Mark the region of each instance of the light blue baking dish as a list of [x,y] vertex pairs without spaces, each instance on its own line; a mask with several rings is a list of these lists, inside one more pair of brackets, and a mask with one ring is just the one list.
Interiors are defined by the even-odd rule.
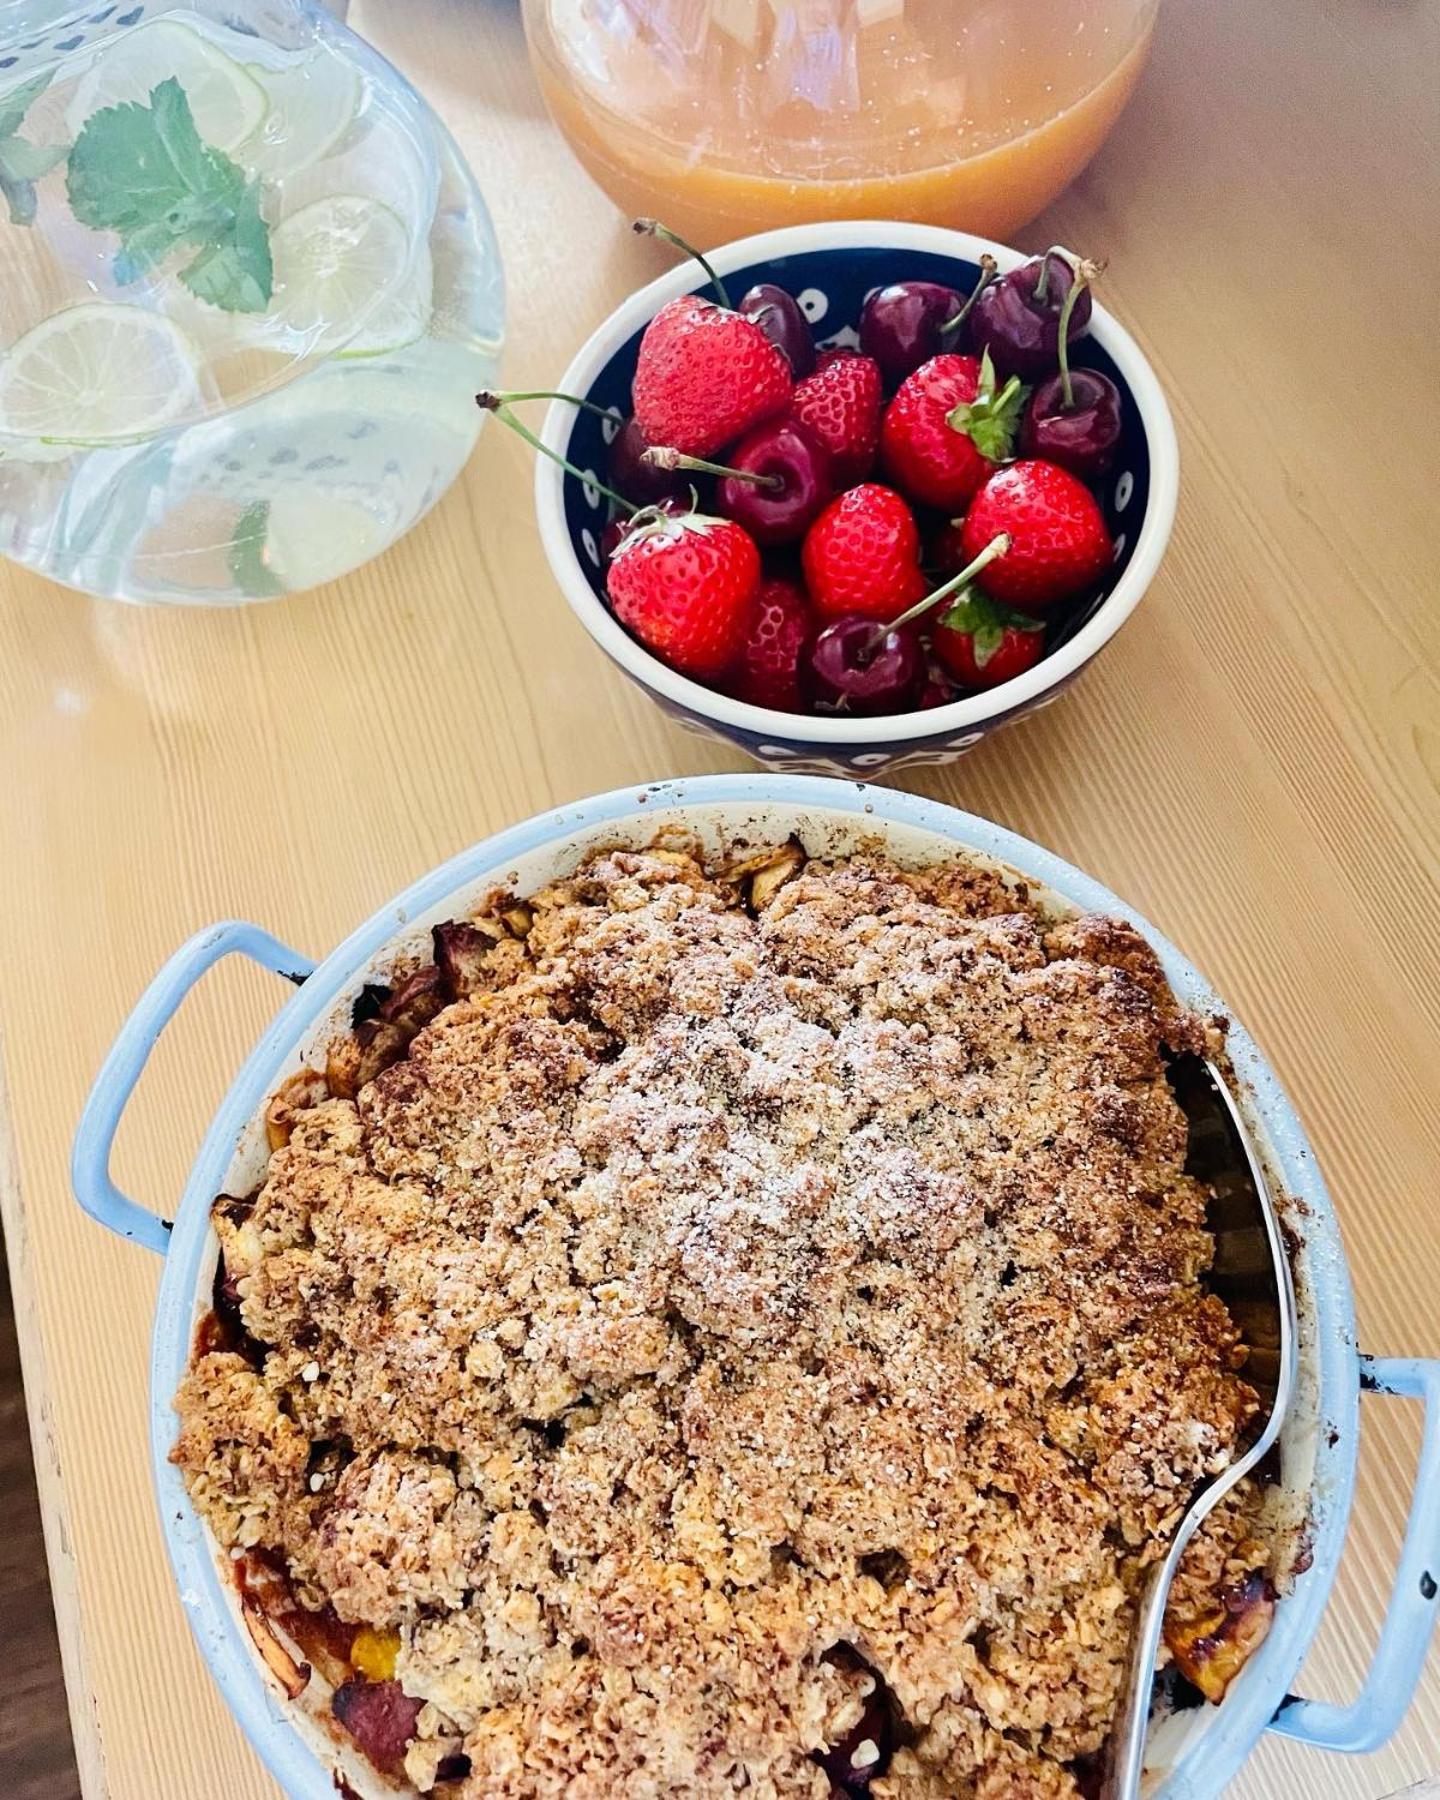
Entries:
[[[103,1225],[165,1258],[154,1329],[151,1370],[151,1456],[165,1538],[182,1602],[206,1661],[242,1727],[282,1789],[296,1800],[334,1800],[337,1769],[366,1800],[387,1791],[327,1732],[323,1709],[284,1701],[250,1645],[219,1553],[167,1459],[176,1428],[169,1401],[184,1371],[197,1318],[208,1308],[216,1251],[208,1209],[219,1191],[248,1192],[265,1166],[262,1111],[268,1095],[344,1022],[361,984],[386,974],[398,956],[426,944],[431,924],[472,909],[498,883],[525,893],[567,868],[593,843],[647,839],[662,825],[684,824],[714,845],[800,836],[813,853],[833,852],[880,835],[899,860],[928,861],[962,847],[1014,868],[1065,906],[1127,916],[1153,944],[1180,999],[1205,1011],[1222,1004],[1192,965],[1112,893],[1050,853],[993,824],[918,797],[847,782],[761,773],[670,782],[603,795],[534,818],[467,850],[388,903],[317,967],[252,924],[212,925],[177,952],[137,1004],[99,1074],[77,1131],[71,1176],[79,1203]],[[1337,1220],[1300,1120],[1250,1037],[1234,1025],[1229,1045],[1248,1121],[1268,1153],[1277,1190],[1287,1196],[1300,1315],[1302,1388],[1284,1434],[1277,1504],[1297,1524],[1294,1580],[1278,1606],[1271,1634],[1220,1704],[1175,1714],[1152,1732],[1147,1792],[1162,1800],[1197,1800],[1219,1794],[1266,1729],[1331,1751],[1371,1751],[1397,1728],[1419,1679],[1435,1617],[1440,1566],[1440,1361],[1367,1358],[1356,1350],[1353,1304]],[[116,1126],[160,1032],[198,978],[230,954],[244,954],[297,985],[235,1079],[200,1149],[171,1225],[121,1193],[108,1175]],[[1419,1397],[1426,1405],[1424,1440],[1407,1532],[1382,1633],[1361,1693],[1344,1707],[1297,1698],[1289,1690],[1325,1609],[1341,1557],[1354,1486],[1361,1391]]]

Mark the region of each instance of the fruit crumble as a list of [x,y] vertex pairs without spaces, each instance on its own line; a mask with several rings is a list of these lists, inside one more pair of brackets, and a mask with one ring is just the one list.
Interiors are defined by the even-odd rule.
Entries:
[[[1187,1126],[1166,1078],[1165,1052],[1206,1049],[1206,1026],[1175,1003],[1152,951],[1127,923],[1101,917],[1056,918],[1015,881],[967,860],[907,871],[876,855],[822,864],[794,842],[721,867],[685,840],[603,852],[542,892],[436,928],[435,961],[363,992],[325,1067],[290,1078],[266,1114],[272,1154],[258,1193],[218,1199],[215,1305],[179,1394],[175,1462],[241,1578],[246,1625],[292,1698],[318,1681],[335,1720],[387,1779],[458,1800],[690,1796],[1046,1797],[1092,1793],[1124,1673],[1136,1595],[1199,1483],[1228,1463],[1256,1406],[1236,1325],[1207,1286],[1206,1190],[1186,1172]],[[1206,1522],[1177,1582],[1166,1637],[1182,1673],[1213,1698],[1264,1633],[1275,1599],[1247,1485]]]

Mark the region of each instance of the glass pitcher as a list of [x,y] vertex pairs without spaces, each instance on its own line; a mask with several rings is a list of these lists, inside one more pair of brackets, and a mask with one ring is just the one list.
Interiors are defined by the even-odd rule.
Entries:
[[76,589],[130,600],[231,603],[302,589],[336,577],[381,552],[424,514],[466,463],[482,419],[472,396],[496,374],[504,295],[493,229],[477,187],[445,127],[396,71],[312,0],[0,0],[0,552]]
[[625,211],[655,215],[693,239],[709,244],[754,230],[827,218],[900,218],[941,224],[1003,239],[1042,210],[1094,153],[1114,123],[1142,69],[1159,0],[523,0],[532,57],[549,109],[587,170]]

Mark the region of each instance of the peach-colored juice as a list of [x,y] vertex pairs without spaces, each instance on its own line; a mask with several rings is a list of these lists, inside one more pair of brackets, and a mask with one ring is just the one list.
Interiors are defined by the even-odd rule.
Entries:
[[1158,0],[527,0],[526,17],[535,64],[549,108],[585,167],[624,210],[658,215],[687,235],[709,243],[757,229],[824,218],[902,217],[1006,237],[1041,210],[1092,156],[1117,118],[1143,65]]

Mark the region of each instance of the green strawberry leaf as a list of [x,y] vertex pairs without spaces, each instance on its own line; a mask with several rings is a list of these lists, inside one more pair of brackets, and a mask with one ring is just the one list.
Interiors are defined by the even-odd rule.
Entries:
[[940,624],[947,629],[970,635],[974,640],[976,659],[982,668],[999,647],[1006,630],[1033,632],[1045,629],[1041,621],[1003,606],[973,585],[964,589],[940,619]]
[[54,71],[48,71],[20,86],[0,101],[0,194],[5,198],[10,223],[26,227],[33,223],[37,209],[35,183],[64,159],[67,150],[62,146],[39,146],[19,137],[18,132],[30,107],[49,86]]
[[66,183],[72,209],[79,223],[120,236],[113,272],[120,283],[129,283],[182,247],[195,252],[179,277],[199,299],[229,312],[257,312],[267,307],[274,291],[269,229],[260,209],[260,190],[228,156],[203,143],[181,83],[171,77],[153,88],[148,106],[132,101],[101,110],[89,119],[71,151]]
[[982,455],[994,463],[1008,460],[1013,454],[1014,442],[1029,390],[1013,375],[997,394],[994,369],[988,348],[983,352],[977,395],[974,401],[956,406],[947,416],[947,424],[953,429],[970,437]]

